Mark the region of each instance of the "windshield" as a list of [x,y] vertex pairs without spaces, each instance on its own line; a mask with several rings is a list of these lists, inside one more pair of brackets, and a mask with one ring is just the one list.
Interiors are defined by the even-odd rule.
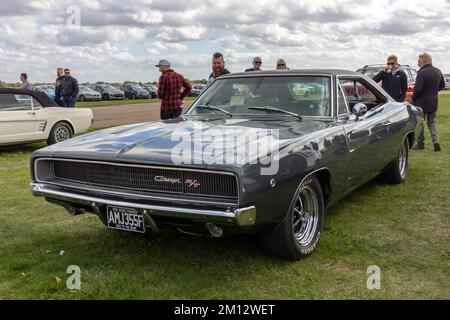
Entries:
[[219,108],[231,114],[252,114],[276,116],[289,116],[289,113],[279,112],[275,112],[274,108],[280,109],[303,116],[331,116],[331,112],[330,77],[318,76],[262,76],[258,77],[246,77],[240,78],[218,79],[210,86],[205,91],[187,113],[192,115],[215,114],[226,114],[214,108],[206,108],[209,106]]

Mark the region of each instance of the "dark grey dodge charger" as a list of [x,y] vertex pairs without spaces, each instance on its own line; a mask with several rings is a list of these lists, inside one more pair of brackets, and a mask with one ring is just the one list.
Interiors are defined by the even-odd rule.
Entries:
[[115,127],[80,136],[34,152],[31,159],[32,193],[63,207],[71,214],[95,213],[108,228],[141,233],[158,231],[165,228],[175,228],[186,233],[205,234],[217,237],[238,232],[261,234],[263,244],[269,253],[288,259],[299,259],[311,253],[318,244],[327,208],[363,184],[377,177],[388,183],[403,183],[407,176],[409,150],[423,121],[423,110],[410,104],[396,102],[372,80],[360,74],[343,70],[279,70],[254,73],[229,74],[216,79],[178,119]]

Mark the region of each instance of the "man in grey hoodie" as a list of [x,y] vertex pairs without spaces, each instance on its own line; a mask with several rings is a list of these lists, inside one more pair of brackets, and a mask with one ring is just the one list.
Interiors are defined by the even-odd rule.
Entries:
[[75,107],[75,105],[76,97],[79,91],[79,88],[78,81],[74,78],[71,75],[70,69],[65,69],[64,72],[64,77],[61,82],[62,87],[62,91],[61,93],[63,100],[64,107]]

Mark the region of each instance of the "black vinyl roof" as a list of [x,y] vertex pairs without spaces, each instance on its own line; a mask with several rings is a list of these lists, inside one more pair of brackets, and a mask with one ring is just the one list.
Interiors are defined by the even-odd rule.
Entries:
[[45,94],[45,93],[32,90],[28,90],[11,88],[0,88],[0,94],[5,94],[24,95],[28,95],[32,96],[38,100],[42,106],[43,107],[58,107],[58,105]]

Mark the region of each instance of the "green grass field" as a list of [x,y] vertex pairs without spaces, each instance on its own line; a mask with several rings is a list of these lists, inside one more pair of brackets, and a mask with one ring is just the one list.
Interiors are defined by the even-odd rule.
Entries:
[[[151,299],[335,299],[450,299],[450,210],[449,206],[450,182],[450,95],[441,96],[438,124],[443,152],[433,153],[430,142],[425,151],[411,151],[409,175],[406,183],[394,186],[371,182],[334,206],[327,213],[324,231],[318,248],[310,257],[298,262],[288,262],[266,256],[257,236],[238,236],[221,239],[201,239],[180,234],[175,231],[164,232],[152,240],[146,237],[107,230],[94,215],[69,216],[63,209],[31,196],[29,189],[29,158],[32,151],[45,145],[39,144],[0,149],[0,299],[120,299],[124,298]],[[81,269],[81,291],[71,291],[65,287],[68,265],[78,265]],[[366,289],[367,269],[371,264],[381,267],[381,290]],[[62,280],[58,285],[55,276]]]
[[[115,106],[119,105],[136,104],[149,103],[160,102],[160,100],[156,98],[152,99],[135,99],[113,100],[109,100],[93,101],[81,102],[77,101],[76,103],[76,107],[80,107],[82,108],[87,107],[91,108],[105,106]],[[197,97],[185,97],[184,100],[193,100]]]

